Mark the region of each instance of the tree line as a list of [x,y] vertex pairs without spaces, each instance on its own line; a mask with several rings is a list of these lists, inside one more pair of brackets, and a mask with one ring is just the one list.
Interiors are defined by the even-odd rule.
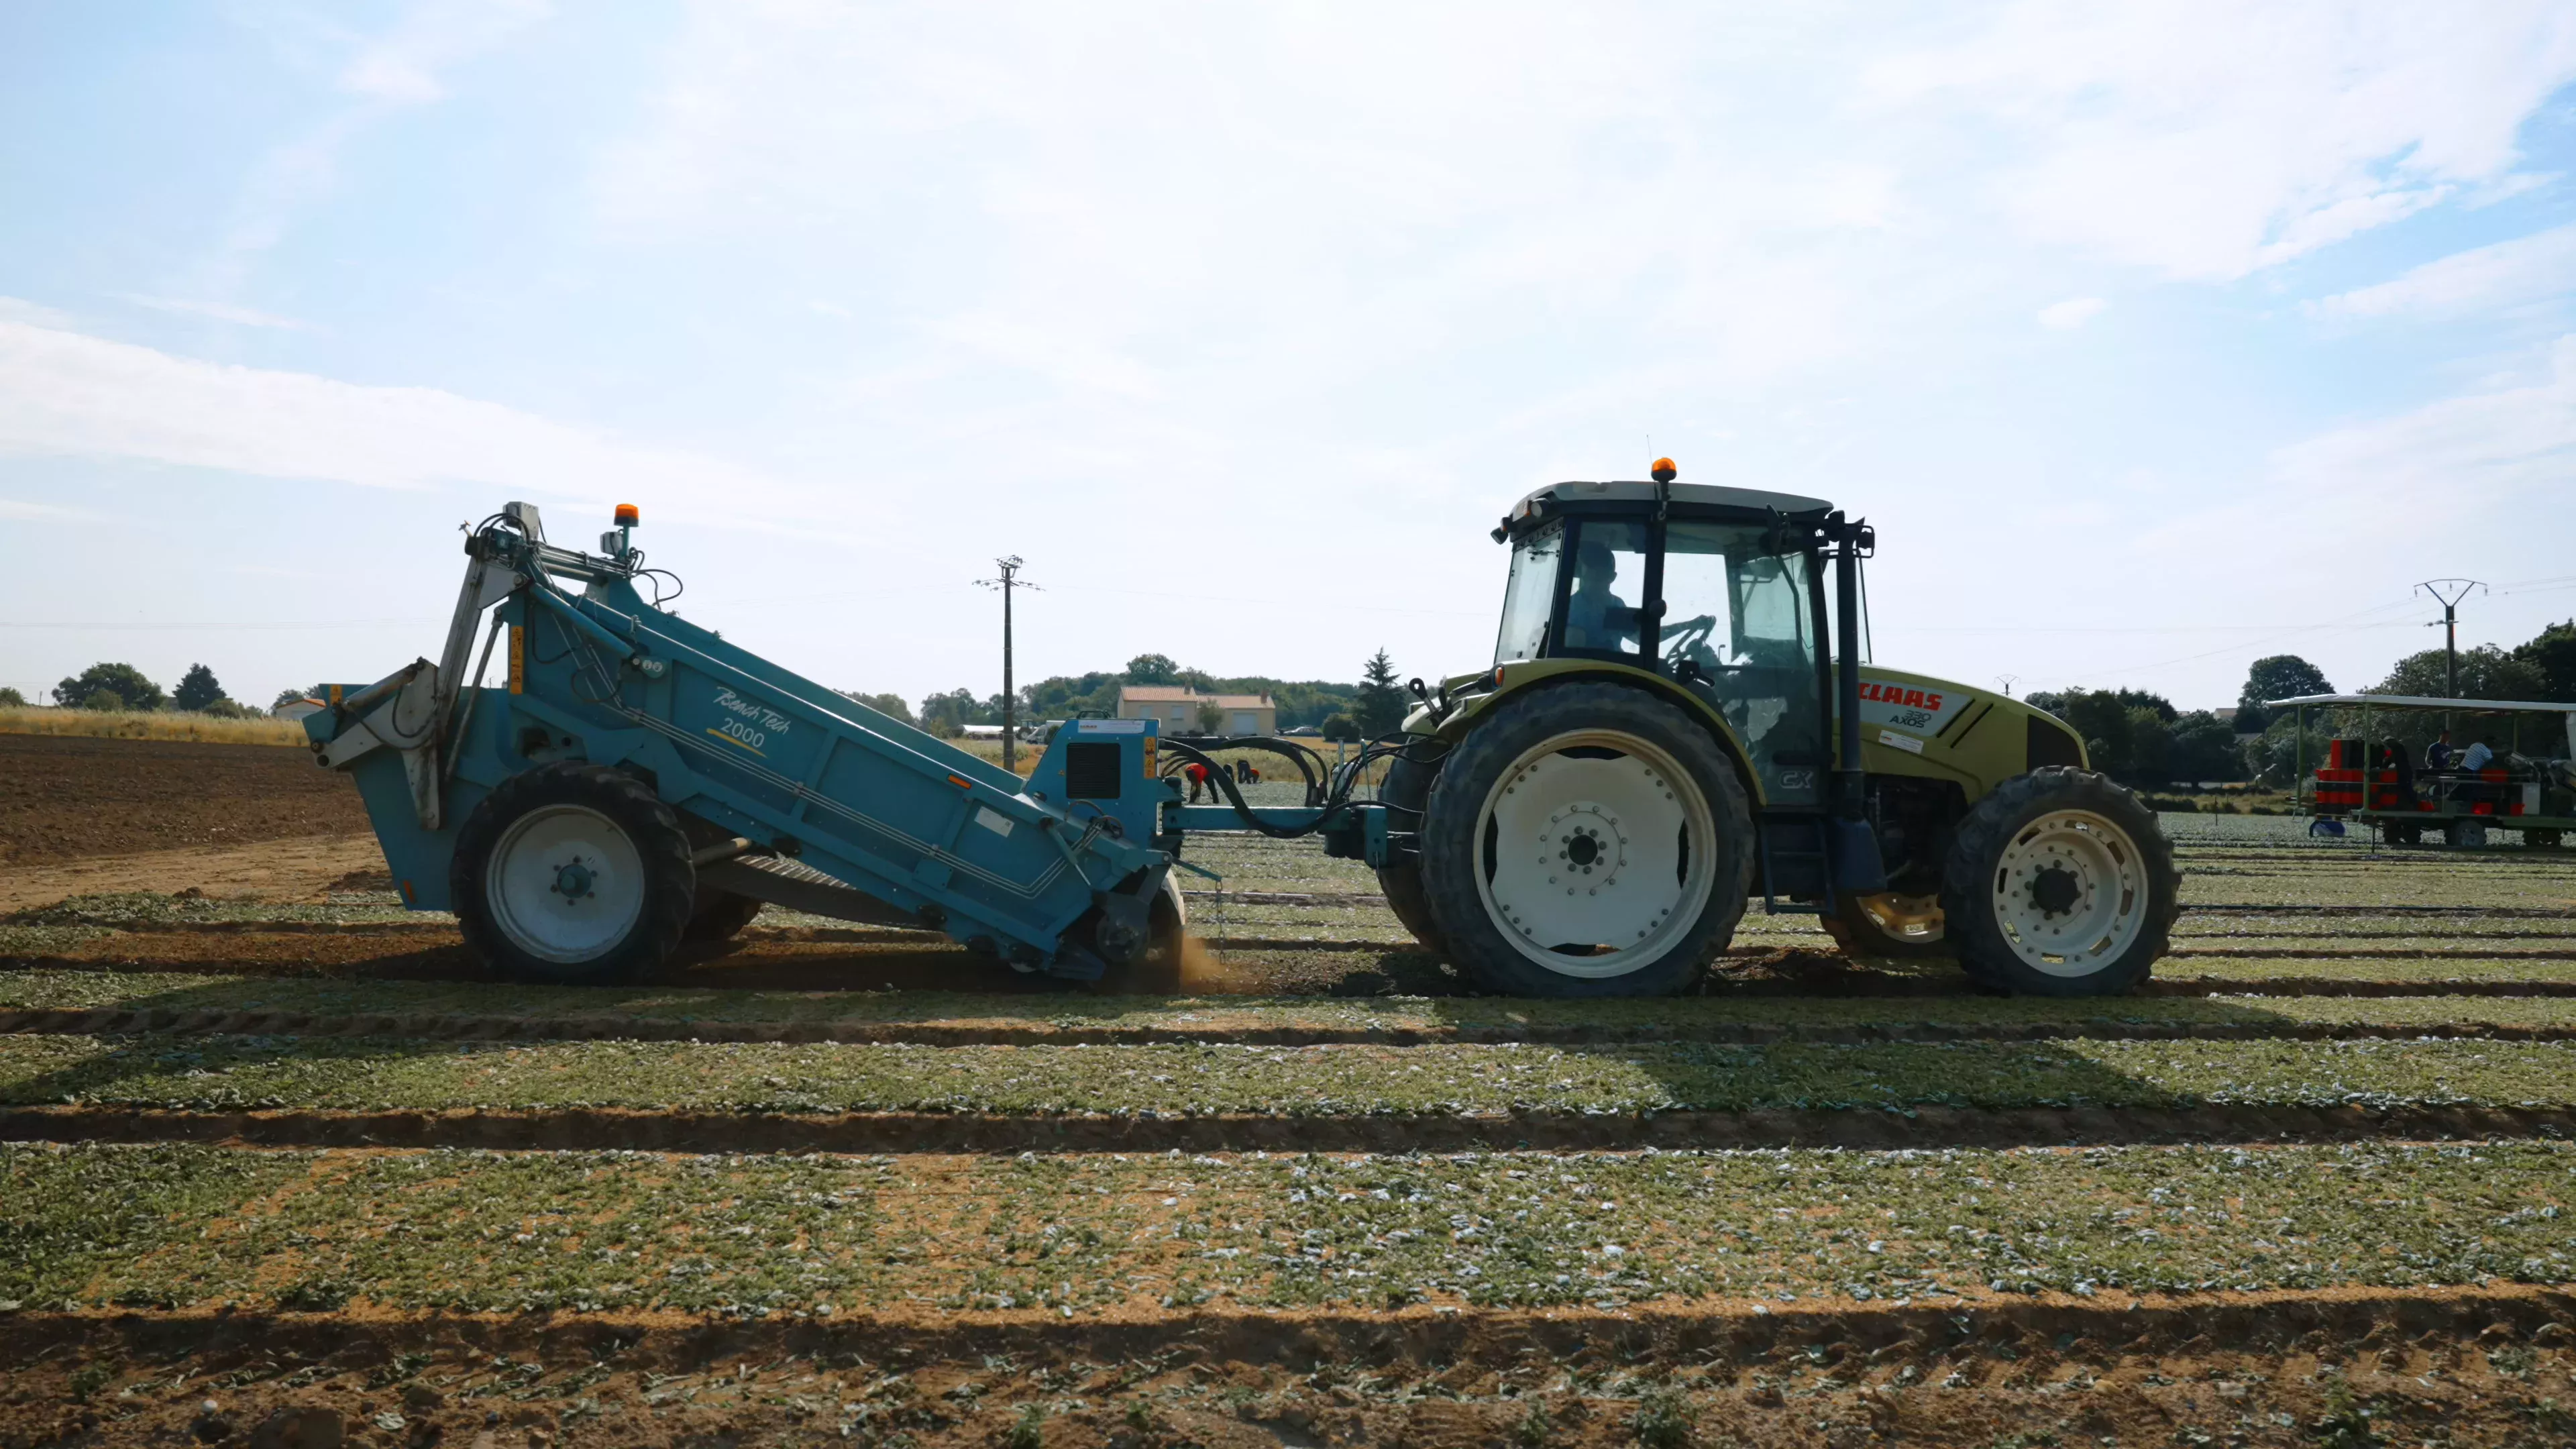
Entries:
[[[2294,710],[2271,711],[2264,701],[2337,692],[2319,667],[2296,655],[2281,654],[2253,661],[2232,719],[2207,711],[2180,712],[2163,696],[2132,689],[2034,692],[2026,701],[2063,719],[2084,736],[2093,766],[2131,785],[2163,786],[2181,782],[2254,782],[2286,786],[2302,757],[2313,768],[2329,738],[2361,730],[2361,710],[2311,710],[2304,743]],[[2487,644],[2457,652],[2458,698],[2576,703],[2576,620],[2549,625],[2533,638],[2509,649]],[[2445,650],[2435,647],[2406,656],[2380,681],[2360,693],[2437,697],[2447,695]],[[2442,725],[2435,714],[2374,712],[2370,726],[2377,743],[2397,743],[2418,756]],[[2521,739],[2552,754],[2567,749],[2557,716],[2520,719]],[[2517,720],[2489,718],[2478,731],[2498,733],[2499,748],[2511,744]]]
[[[66,677],[50,692],[54,703],[60,707],[120,712],[186,711],[221,718],[252,718],[262,712],[231,699],[207,664],[195,663],[184,673],[175,689],[167,691],[130,663],[100,661],[77,675]],[[29,703],[18,689],[0,686],[0,706],[26,707]],[[279,702],[299,696],[297,691],[288,691]]]
[[[1043,679],[1018,689],[1013,714],[1022,722],[1116,715],[1122,686],[1185,686],[1200,694],[1268,695],[1275,704],[1277,729],[1315,727],[1328,739],[1370,739],[1399,729],[1409,704],[1389,655],[1382,648],[1363,664],[1358,682],[1282,680],[1265,676],[1218,677],[1155,652],[1135,656],[1122,669]],[[925,696],[916,707],[898,694],[846,690],[842,693],[872,709],[936,735],[953,738],[969,725],[1000,725],[1004,697],[960,688]],[[1213,734],[1222,728],[1221,712],[1203,707],[1198,725]]]

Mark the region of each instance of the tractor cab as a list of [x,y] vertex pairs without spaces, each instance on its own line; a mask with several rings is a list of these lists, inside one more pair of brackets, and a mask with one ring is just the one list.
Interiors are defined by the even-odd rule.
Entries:
[[1514,549],[1494,664],[1584,658],[1625,665],[1669,678],[1713,706],[1742,741],[1767,804],[1776,809],[1819,808],[1832,756],[1825,550],[1832,505],[1820,498],[1666,481],[1568,482],[1539,489],[1521,500],[1494,533]]

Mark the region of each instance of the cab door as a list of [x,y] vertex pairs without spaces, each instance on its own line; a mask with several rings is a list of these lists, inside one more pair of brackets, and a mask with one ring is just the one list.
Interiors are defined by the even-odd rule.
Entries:
[[1658,669],[1711,703],[1742,738],[1770,808],[1821,808],[1829,753],[1820,669],[1822,650],[1813,557],[1803,545],[1784,549],[1765,546],[1770,530],[1762,526],[1676,520],[1664,524]]

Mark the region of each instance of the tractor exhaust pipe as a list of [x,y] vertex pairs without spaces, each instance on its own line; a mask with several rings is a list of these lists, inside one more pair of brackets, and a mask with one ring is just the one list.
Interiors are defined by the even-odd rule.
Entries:
[[1861,640],[1859,570],[1863,550],[1874,548],[1874,530],[1864,521],[1851,521],[1839,509],[1828,516],[1824,533],[1835,544],[1838,665],[1834,709],[1838,738],[1835,796],[1826,826],[1829,842],[1829,891],[1853,895],[1874,895],[1887,889],[1885,864],[1875,834],[1866,818],[1866,793],[1859,708]]
[[1838,664],[1835,713],[1839,734],[1837,757],[1835,813],[1842,818],[1856,820],[1864,817],[1864,775],[1860,754],[1862,737],[1858,711],[1859,699],[1858,557],[1864,524],[1852,524],[1837,510],[1826,520],[1828,533],[1835,543]]

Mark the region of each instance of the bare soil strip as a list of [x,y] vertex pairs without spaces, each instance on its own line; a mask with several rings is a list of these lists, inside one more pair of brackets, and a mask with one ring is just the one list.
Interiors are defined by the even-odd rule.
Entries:
[[2048,1443],[2311,1445],[2326,1443],[2532,1444],[2564,1424],[2573,1301],[2556,1291],[2501,1288],[2444,1293],[2288,1293],[2111,1302],[2050,1298],[1953,1310],[1850,1303],[1667,1313],[1548,1312],[1260,1314],[1199,1310],[1073,1325],[1032,1313],[735,1322],[662,1316],[27,1313],[0,1318],[0,1354],[18,1391],[0,1410],[0,1440],[183,1442],[320,1423],[327,1438],[399,1432],[420,1443],[558,1443],[567,1449],[848,1439],[987,1447],[1033,1412],[1049,1449],[1404,1444],[1446,1449],[1537,1440],[1571,1449],[1635,1445],[1648,1421],[1703,1443],[1775,1449],[1891,1443],[1962,1449]]
[[[372,834],[346,833],[269,841],[254,847],[212,844],[121,855],[88,855],[60,861],[41,854],[29,865],[10,860],[0,872],[0,913],[45,907],[77,896],[139,891],[174,894],[191,889],[215,896],[246,896],[278,901],[314,901],[353,874],[383,871],[383,856]],[[208,749],[239,751],[264,747],[204,746]]]
[[308,750],[294,747],[0,734],[0,861],[16,876],[21,867],[188,847],[253,845],[296,837],[355,835],[372,842],[360,796],[348,776],[321,768]]
[[1646,1115],[1521,1112],[1479,1117],[1396,1114],[1332,1117],[1225,1114],[1143,1117],[892,1112],[797,1114],[564,1108],[538,1111],[292,1110],[195,1111],[80,1105],[0,1107],[0,1141],[79,1143],[182,1143],[271,1148],[353,1148],[776,1154],[1077,1153],[1599,1151],[1825,1148],[1856,1150],[2369,1142],[2471,1142],[2576,1135],[2576,1108],[2467,1107],[1959,1108],[1928,1106],[1906,1111],[1760,1109],[1741,1113],[1677,1110]]
[[[1208,1308],[1064,1319],[1050,1312],[1001,1310],[777,1316],[749,1320],[665,1313],[546,1315],[140,1311],[20,1312],[0,1317],[0,1362],[32,1362],[58,1344],[138,1356],[248,1349],[305,1361],[383,1362],[412,1351],[589,1364],[614,1357],[624,1368],[682,1373],[721,1361],[805,1359],[985,1366],[994,1356],[1039,1363],[1149,1359],[1263,1365],[1308,1372],[1328,1363],[1351,1369],[1589,1363],[1608,1358],[1641,1368],[1763,1364],[1793,1353],[1814,1363],[1864,1362],[1887,1373],[1968,1350],[2047,1345],[2079,1359],[2206,1352],[2216,1343],[2253,1355],[2422,1342],[2461,1344],[2576,1340],[2576,1295],[2556,1286],[2494,1285],[2474,1288],[2402,1290],[2343,1288],[2199,1294],[1994,1295],[1974,1301],[1904,1305],[1843,1299],[1784,1304],[1733,1302],[1683,1309],[1438,1309],[1264,1313]],[[353,1337],[370,1349],[348,1354]]]

